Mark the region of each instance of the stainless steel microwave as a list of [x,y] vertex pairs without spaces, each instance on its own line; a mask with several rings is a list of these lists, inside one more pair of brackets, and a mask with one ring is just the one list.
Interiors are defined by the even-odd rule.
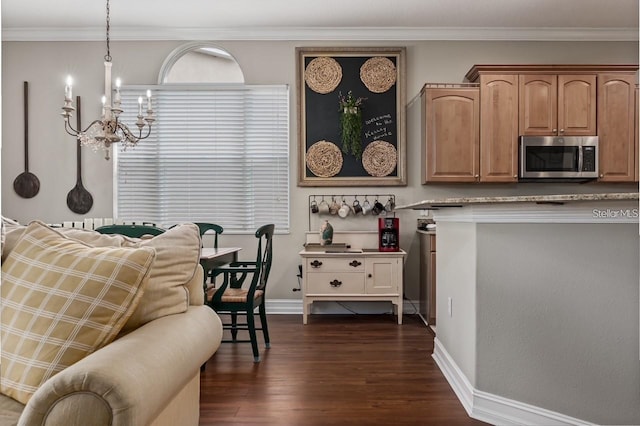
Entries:
[[594,179],[598,177],[598,136],[519,136],[519,180],[533,180]]

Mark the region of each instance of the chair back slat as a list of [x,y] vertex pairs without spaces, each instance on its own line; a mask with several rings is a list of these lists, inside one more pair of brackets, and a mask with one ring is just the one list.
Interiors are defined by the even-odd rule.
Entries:
[[218,235],[223,233],[223,227],[219,225],[212,223],[194,222],[199,227],[201,239],[208,230],[213,230],[215,234],[214,237],[214,248],[218,248]]

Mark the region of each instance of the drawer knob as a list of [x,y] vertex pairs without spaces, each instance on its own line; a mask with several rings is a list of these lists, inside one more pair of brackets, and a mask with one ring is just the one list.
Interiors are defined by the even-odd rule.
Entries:
[[372,278],[372,274],[368,274],[368,278]]
[[356,260],[354,260],[348,264],[353,267],[357,267],[361,265],[362,263]]
[[317,268],[321,266],[322,264],[323,263],[317,260],[315,260],[309,264],[314,268]]
[[334,280],[330,282],[330,285],[333,287],[338,287],[342,285],[342,282],[337,280],[338,279],[334,279]]

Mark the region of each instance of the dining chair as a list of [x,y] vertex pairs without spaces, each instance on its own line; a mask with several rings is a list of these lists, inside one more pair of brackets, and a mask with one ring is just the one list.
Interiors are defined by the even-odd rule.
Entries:
[[122,224],[117,225],[107,225],[96,228],[95,231],[104,234],[119,234],[134,238],[140,238],[146,235],[156,236],[165,232],[165,229],[150,225]]
[[223,227],[219,225],[212,223],[194,222],[199,227],[201,239],[207,231],[213,230],[215,234],[214,237],[214,248],[218,248],[218,235],[223,233]]
[[[210,288],[206,297],[208,305],[220,315],[230,315],[230,322],[223,322],[223,329],[231,331],[231,340],[225,339],[223,343],[251,343],[255,362],[260,362],[256,331],[262,330],[266,348],[270,348],[267,320],[265,308],[265,293],[272,262],[272,241],[275,225],[269,224],[256,229],[255,236],[258,240],[256,261],[239,261],[217,268],[213,272],[214,276],[223,275],[222,284],[217,288]],[[246,330],[249,334],[249,340],[237,340],[238,330]],[[256,327],[254,312],[257,307],[260,319],[260,327]],[[246,315],[246,323],[237,323],[237,315]]]

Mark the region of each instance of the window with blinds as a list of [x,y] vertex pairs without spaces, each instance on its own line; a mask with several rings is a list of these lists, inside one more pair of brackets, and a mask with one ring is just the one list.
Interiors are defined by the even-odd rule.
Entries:
[[[115,217],[126,221],[153,222],[161,226],[168,226],[181,222],[211,222],[223,226],[225,232],[253,232],[263,224],[274,223],[278,232],[289,232],[289,90],[287,85],[269,86],[205,86],[163,85],[152,87],[156,119],[151,136],[132,148],[114,154],[115,179],[114,183]],[[132,87],[122,90],[123,121],[134,128],[138,107],[138,96],[145,93],[146,87]]]

